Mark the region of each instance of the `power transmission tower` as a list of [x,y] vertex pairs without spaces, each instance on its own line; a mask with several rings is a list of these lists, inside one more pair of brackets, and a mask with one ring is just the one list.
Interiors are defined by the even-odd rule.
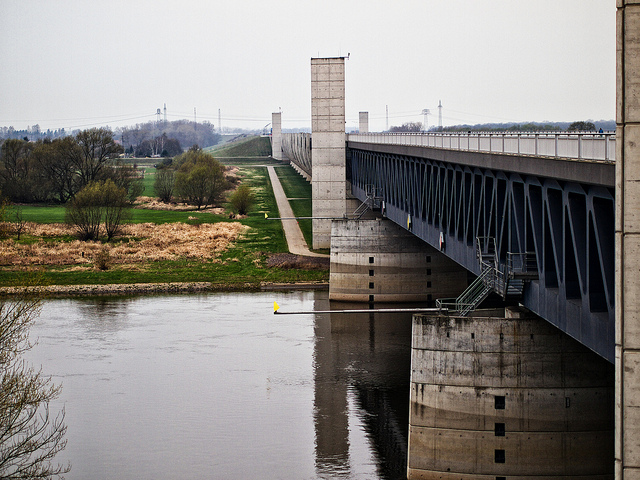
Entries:
[[388,105],[386,105],[386,131],[389,131],[389,120]]
[[425,132],[428,131],[428,115],[432,114],[431,113],[429,109],[424,109],[423,108],[422,113],[424,117],[424,123],[423,127]]

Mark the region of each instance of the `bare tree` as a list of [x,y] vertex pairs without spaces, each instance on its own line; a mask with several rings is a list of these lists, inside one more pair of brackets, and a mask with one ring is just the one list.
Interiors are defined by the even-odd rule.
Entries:
[[124,152],[123,148],[115,142],[112,131],[107,128],[92,128],[78,133],[75,138],[77,146],[71,148],[69,153],[80,178],[80,185],[84,186],[93,181],[102,179],[104,172],[114,159]]
[[105,181],[91,182],[80,191],[65,207],[66,222],[75,228],[81,240],[94,240],[99,238],[102,226],[107,236],[107,241],[117,234],[123,224],[130,216],[130,204],[127,198],[127,191],[122,187],[117,186],[110,178]]
[[22,357],[23,353],[31,347],[28,336],[30,325],[40,312],[40,301],[23,293],[9,300],[0,300],[0,479],[46,479],[59,478],[70,470],[70,465],[53,464],[54,456],[66,447],[65,434],[64,409],[53,417],[48,404],[59,395],[61,387],[53,384],[52,379],[27,364]]
[[174,170],[170,168],[166,167],[165,168],[157,169],[155,174],[154,189],[157,196],[162,202],[169,203],[172,199],[174,187]]
[[23,232],[25,231],[27,223],[26,219],[24,217],[21,205],[16,205],[13,210],[13,231],[17,236],[17,240],[19,241]]
[[74,137],[65,137],[60,139],[56,139],[50,142],[38,142],[34,148],[33,152],[33,156],[42,173],[48,180],[51,186],[52,196],[57,196],[58,203],[64,203],[75,195],[79,187],[79,182],[76,177],[77,173],[77,168],[74,164],[73,158],[77,158],[80,155]]

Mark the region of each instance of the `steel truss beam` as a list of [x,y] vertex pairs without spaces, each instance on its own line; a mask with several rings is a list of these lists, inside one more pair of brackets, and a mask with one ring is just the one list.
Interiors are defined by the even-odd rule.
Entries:
[[612,188],[556,180],[402,155],[349,149],[347,166],[354,195],[364,202],[367,188],[377,188],[383,200],[385,216],[413,233],[477,275],[481,273],[476,255],[477,237],[494,237],[499,261],[504,264],[509,253],[534,252],[539,278],[525,284],[522,304],[610,361],[614,362],[614,192]]

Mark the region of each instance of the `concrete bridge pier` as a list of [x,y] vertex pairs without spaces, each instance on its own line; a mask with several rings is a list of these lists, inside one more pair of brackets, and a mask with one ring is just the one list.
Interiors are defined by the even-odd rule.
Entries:
[[468,286],[468,275],[467,271],[432,247],[386,218],[363,220],[334,220],[331,225],[330,287],[329,296],[331,300],[363,302],[390,302],[425,302],[433,304],[437,298],[456,297]]
[[473,317],[452,317],[444,315],[413,315],[408,472],[408,479],[470,480],[475,479],[612,479],[614,443],[613,412],[615,375],[612,365],[544,320],[524,310],[515,308],[476,311]]

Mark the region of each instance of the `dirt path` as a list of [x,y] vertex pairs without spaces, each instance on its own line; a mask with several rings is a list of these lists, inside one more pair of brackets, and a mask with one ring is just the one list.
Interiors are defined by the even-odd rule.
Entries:
[[281,217],[286,219],[281,220],[287,241],[289,250],[293,254],[298,255],[318,257],[329,257],[329,255],[320,254],[310,251],[301,231],[297,221],[293,217],[295,216],[273,166],[267,166],[274,194]]

